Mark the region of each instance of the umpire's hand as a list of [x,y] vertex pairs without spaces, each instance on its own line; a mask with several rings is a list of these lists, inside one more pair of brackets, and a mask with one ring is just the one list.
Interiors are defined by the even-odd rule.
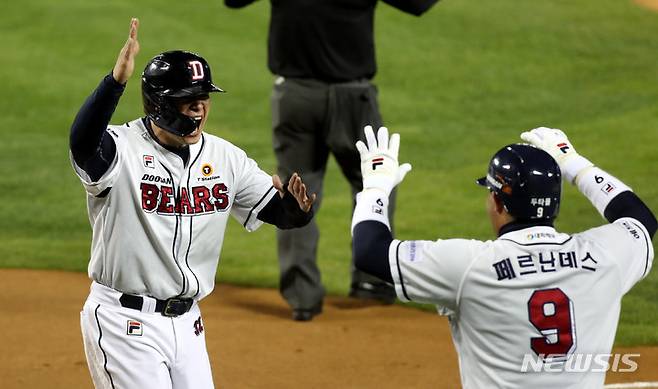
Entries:
[[112,72],[113,78],[118,82],[124,85],[131,76],[134,70],[134,59],[139,51],[139,43],[137,39],[137,35],[139,24],[139,20],[136,18],[131,18],[129,37],[120,52]]
[[[295,198],[301,210],[308,213],[311,210],[312,206],[316,199],[316,194],[314,193],[307,197],[307,189],[300,176],[295,172],[291,177],[288,183],[287,189]],[[282,182],[279,176],[275,174],[272,177],[273,186],[277,189],[282,199],[284,197],[285,193]]]

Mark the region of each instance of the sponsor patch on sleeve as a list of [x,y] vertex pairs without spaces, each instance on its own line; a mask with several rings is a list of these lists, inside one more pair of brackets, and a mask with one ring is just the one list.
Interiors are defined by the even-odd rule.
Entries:
[[422,254],[421,256],[422,248],[422,242],[416,241],[408,241],[406,249],[403,258],[408,262],[417,263],[422,260]]
[[625,221],[624,221],[620,224],[627,230],[631,236],[637,240],[641,239],[640,233],[637,228],[630,223]]

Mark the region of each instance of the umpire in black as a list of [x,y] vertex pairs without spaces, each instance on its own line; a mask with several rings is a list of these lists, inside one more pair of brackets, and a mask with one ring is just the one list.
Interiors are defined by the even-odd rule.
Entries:
[[[371,81],[376,72],[375,49],[373,32],[374,14],[378,0],[271,0],[271,14],[268,44],[268,67],[276,77],[271,100],[274,151],[278,162],[278,174],[288,178],[295,170],[303,174],[310,193],[317,193],[316,210],[320,208],[323,179],[329,154],[333,154],[344,175],[350,183],[353,200],[362,187],[359,155],[354,145],[361,138],[363,125],[370,124],[377,128],[383,124],[378,105],[376,87]],[[314,220],[303,228],[277,232],[280,273],[280,291],[293,310],[293,320],[308,321],[321,312],[324,290],[316,260],[319,232]],[[355,269],[352,263],[351,297],[375,299],[391,304],[396,296],[391,286]],[[408,14],[421,15],[439,0],[381,0]],[[256,0],[224,0],[227,7],[238,8],[251,4]],[[394,193],[389,204],[394,208]],[[388,211],[392,218],[393,209]]]

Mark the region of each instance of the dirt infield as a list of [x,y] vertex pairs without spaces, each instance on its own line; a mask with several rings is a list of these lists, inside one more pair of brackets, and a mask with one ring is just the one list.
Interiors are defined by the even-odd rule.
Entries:
[[[399,306],[375,306],[344,298],[328,298],[325,303],[325,312],[310,323],[296,323],[289,319],[290,311],[275,290],[241,288],[221,285],[201,303],[216,386],[223,388],[450,388],[459,387],[458,366],[446,319],[433,314]],[[0,284],[2,289],[0,323],[0,388],[7,389],[48,388],[88,388],[92,385],[87,371],[79,329],[79,312],[89,289],[89,281],[85,274],[28,270],[0,270]],[[617,351],[640,353],[638,372],[609,375],[608,382],[658,381],[658,348],[617,349]]]
[[634,0],[635,3],[646,8],[650,9],[654,11],[658,11],[658,0]]

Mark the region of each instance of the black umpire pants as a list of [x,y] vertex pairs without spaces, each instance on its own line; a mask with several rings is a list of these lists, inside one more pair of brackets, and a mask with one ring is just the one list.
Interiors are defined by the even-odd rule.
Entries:
[[[317,193],[315,206],[316,215],[321,206],[323,181],[329,154],[333,154],[343,174],[349,182],[351,189],[352,206],[355,206],[355,195],[362,190],[362,179],[359,154],[355,146],[356,140],[363,139],[363,125],[370,124],[376,129],[383,124],[377,102],[377,88],[368,79],[341,83],[328,83],[312,79],[298,79],[278,77],[275,82],[271,99],[273,138],[273,146],[278,164],[278,174],[285,180],[295,171],[300,173],[310,193]],[[306,227],[289,230],[277,230],[278,250],[280,269],[280,292],[293,309],[308,309],[322,302],[324,291],[317,262],[317,253],[319,230],[314,218]],[[351,270],[352,286],[365,282],[380,284],[379,280],[355,269],[352,261]],[[392,221],[395,201],[395,190],[391,195],[389,214]]]

